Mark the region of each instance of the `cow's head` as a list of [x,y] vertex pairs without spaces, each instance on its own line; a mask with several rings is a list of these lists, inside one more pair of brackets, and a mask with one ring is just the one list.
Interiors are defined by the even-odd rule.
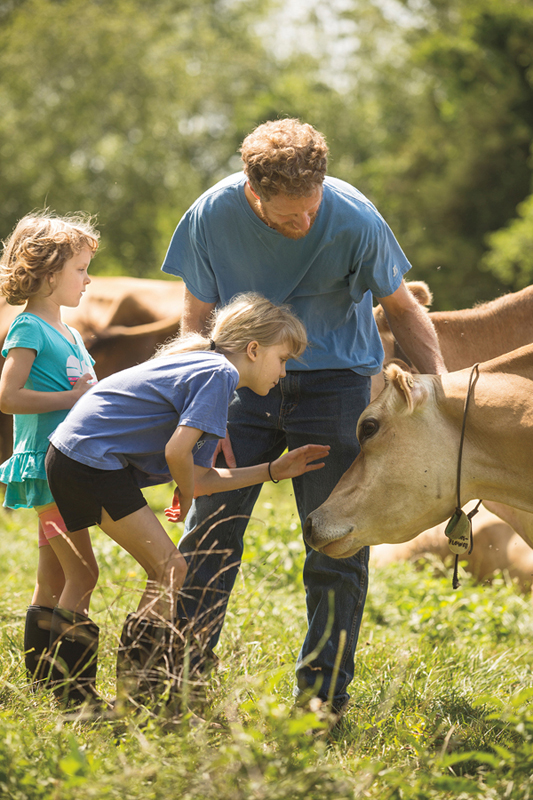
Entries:
[[391,364],[385,369],[386,387],[377,399],[366,408],[359,419],[357,431],[361,452],[325,502],[308,516],[303,535],[310,546],[332,557],[343,558],[352,555],[365,545],[404,542],[450,516],[454,508],[455,479],[459,436],[456,425],[446,418],[439,409],[439,397],[443,393],[438,376],[414,375],[396,364]]

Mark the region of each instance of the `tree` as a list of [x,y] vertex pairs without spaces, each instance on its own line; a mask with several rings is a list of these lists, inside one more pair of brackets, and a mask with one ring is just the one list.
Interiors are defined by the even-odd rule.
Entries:
[[265,12],[264,3],[229,4],[219,0],[159,0],[154,4],[136,0],[63,0],[27,0],[5,8],[0,33],[0,144],[2,196],[0,200],[1,236],[5,237],[18,218],[33,208],[48,206],[60,213],[81,209],[98,215],[103,245],[94,265],[96,272],[158,275],[164,252],[178,219],[194,198],[218,178],[232,170],[242,132],[234,124],[249,99],[267,88],[272,64],[251,24]]
[[511,286],[515,289],[521,289],[533,282],[533,195],[531,195],[517,207],[518,216],[505,227],[488,236],[487,241],[490,248],[481,260],[481,267],[495,275],[504,283]]
[[[351,0],[309,3],[307,17],[293,24],[295,33],[284,53],[277,46],[281,31],[290,30],[287,7],[277,0],[280,12],[273,18],[270,5],[256,0],[96,0],[0,0],[0,213],[0,236],[5,237],[17,219],[32,208],[48,205],[60,212],[83,209],[98,215],[103,236],[95,271],[156,276],[175,224],[192,201],[219,178],[240,168],[238,149],[243,138],[257,123],[284,115],[301,117],[324,132],[331,147],[330,173],[355,184],[375,203],[392,227],[414,267],[410,277],[426,279],[434,291],[436,308],[463,307],[516,287],[530,275],[528,266],[502,267],[501,247],[509,251],[509,239],[490,236],[501,229],[517,236],[530,215],[512,225],[517,206],[531,193],[531,146],[533,139],[533,7],[528,0]],[[484,257],[492,245],[495,258]]]

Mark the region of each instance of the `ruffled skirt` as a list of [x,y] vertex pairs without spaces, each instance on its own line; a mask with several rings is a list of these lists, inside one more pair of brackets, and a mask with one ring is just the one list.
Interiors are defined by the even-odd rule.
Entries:
[[15,453],[5,462],[0,467],[0,482],[6,483],[6,491],[3,505],[8,508],[30,508],[55,502],[48,485],[44,463],[46,451],[38,451]]

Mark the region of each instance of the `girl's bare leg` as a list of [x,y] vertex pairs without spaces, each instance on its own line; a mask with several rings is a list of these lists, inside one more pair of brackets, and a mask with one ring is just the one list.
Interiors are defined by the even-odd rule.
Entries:
[[56,606],[64,589],[65,581],[63,570],[57,556],[50,545],[44,545],[39,548],[39,556],[36,585],[32,599],[32,604],[52,608]]
[[172,541],[155,515],[148,506],[144,507],[117,521],[113,521],[106,511],[102,509],[102,520],[100,526],[103,531],[133,556],[147,574],[147,583],[137,611],[143,616],[174,621],[177,593],[183,584],[187,570],[185,560]]
[[98,566],[94,555],[88,530],[84,529],[74,532],[62,533],[49,539],[50,545],[62,568],[65,576],[65,585],[57,604],[64,609],[87,615],[88,616],[91,597],[98,579]]

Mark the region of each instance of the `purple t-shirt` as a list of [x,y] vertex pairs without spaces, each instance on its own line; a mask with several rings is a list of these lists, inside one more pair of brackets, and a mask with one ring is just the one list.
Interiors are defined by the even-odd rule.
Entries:
[[165,447],[178,426],[194,427],[204,432],[193,449],[194,464],[210,467],[218,438],[225,438],[228,406],[239,380],[238,371],[224,356],[216,353],[197,351],[154,359],[114,374],[104,379],[84,394],[49,439],[55,447],[74,460],[97,469],[112,470],[133,466],[140,487],[172,481],[165,457]]

